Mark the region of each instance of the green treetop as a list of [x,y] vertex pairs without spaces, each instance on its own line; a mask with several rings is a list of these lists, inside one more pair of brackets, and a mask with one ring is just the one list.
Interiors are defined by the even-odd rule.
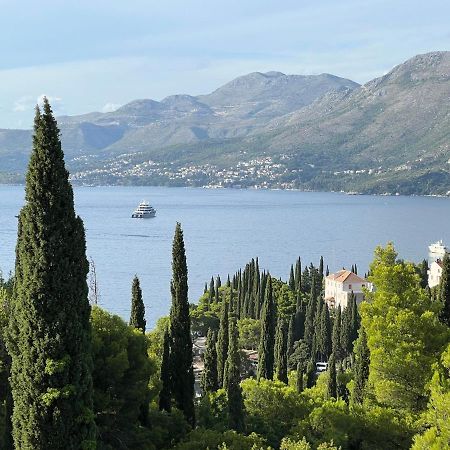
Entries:
[[142,296],[142,290],[140,284],[139,277],[135,276],[132,283],[132,296],[131,309],[130,320],[129,324],[133,327],[140,330],[144,333],[146,328],[145,311],[145,307]]
[[8,345],[8,351],[12,357],[11,384],[14,406],[12,421],[15,448],[39,450],[95,448],[95,433],[92,405],[92,374],[90,308],[88,300],[88,288],[86,279],[89,268],[85,253],[85,239],[83,223],[75,213],[72,188],[69,182],[56,121],[48,101],[44,99],[43,112],[36,108],[34,127],[33,147],[26,177],[25,204],[19,215],[14,292],[11,308]]
[[432,376],[432,365],[437,358],[444,344],[449,338],[448,329],[437,320],[437,309],[426,292],[420,285],[420,278],[412,264],[397,261],[397,255],[392,244],[388,244],[385,248],[378,247],[375,251],[375,258],[370,267],[371,276],[370,280],[376,287],[376,291],[368,293],[367,301],[361,304],[362,324],[367,334],[368,347],[370,352],[369,383],[373,388],[376,400],[382,404],[398,409],[421,411],[426,405],[428,398],[426,387]]
[[441,304],[440,321],[450,327],[450,256],[446,253],[443,259],[442,264],[442,272],[441,279],[439,287],[439,297]]

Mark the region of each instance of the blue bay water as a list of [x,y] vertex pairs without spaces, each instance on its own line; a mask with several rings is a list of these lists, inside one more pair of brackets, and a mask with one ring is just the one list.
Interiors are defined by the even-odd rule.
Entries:
[[[254,257],[259,257],[261,267],[284,279],[288,277],[290,266],[300,255],[304,264],[312,261],[317,265],[321,254],[332,271],[357,263],[360,274],[366,271],[376,246],[393,240],[401,257],[418,262],[427,256],[427,245],[441,238],[450,245],[450,198],[351,196],[334,193],[308,193],[293,191],[240,190],[218,190],[152,187],[77,187],[75,191],[76,210],[85,222],[87,241],[87,256],[93,258],[96,266],[100,293],[100,305],[128,320],[132,277],[136,274],[140,277],[147,311],[147,321],[150,327],[163,315],[167,314],[170,308],[171,244],[176,221],[180,221],[183,225],[189,273],[189,300],[195,302],[203,291],[204,283],[219,273],[224,283],[228,273],[232,274]],[[0,186],[0,267],[5,274],[13,269],[17,224],[16,216],[23,204],[24,190],[22,186]],[[146,199],[158,210],[155,219],[131,219],[131,213],[140,201]]]

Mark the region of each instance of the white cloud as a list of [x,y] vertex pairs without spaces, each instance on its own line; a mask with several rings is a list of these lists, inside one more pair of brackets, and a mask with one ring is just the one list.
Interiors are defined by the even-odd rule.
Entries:
[[105,113],[110,112],[112,112],[118,109],[121,105],[116,103],[108,102],[101,108],[101,112]]

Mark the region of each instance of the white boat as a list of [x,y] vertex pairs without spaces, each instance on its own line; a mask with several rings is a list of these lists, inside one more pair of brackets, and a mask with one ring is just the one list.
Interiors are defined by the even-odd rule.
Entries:
[[137,208],[132,214],[131,218],[151,218],[155,217],[156,213],[156,211],[148,202],[144,201],[142,201]]
[[429,248],[430,253],[431,253],[444,256],[447,251],[448,251],[442,240],[440,240],[430,245]]

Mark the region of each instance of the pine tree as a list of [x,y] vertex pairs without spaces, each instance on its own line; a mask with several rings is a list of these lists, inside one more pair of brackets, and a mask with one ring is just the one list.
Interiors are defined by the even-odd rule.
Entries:
[[308,361],[308,362],[306,370],[306,387],[309,388],[313,387],[315,383],[315,371],[316,365],[315,367],[315,363],[312,359]]
[[331,355],[328,361],[328,373],[327,396],[328,398],[332,398],[337,399],[337,381],[336,376],[337,378],[336,369],[336,362],[334,354],[331,354]]
[[10,379],[14,404],[12,420],[15,448],[39,450],[50,449],[75,449],[95,447],[95,432],[92,407],[92,375],[90,309],[88,298],[87,277],[89,266],[85,253],[85,239],[83,221],[75,214],[72,188],[68,180],[57,124],[48,101],[44,99],[43,112],[37,106],[34,125],[33,148],[26,177],[25,204],[19,215],[14,292],[11,308],[8,347],[12,360]]
[[143,301],[139,278],[136,275],[133,280],[132,287],[132,298],[130,320],[129,325],[135,328],[141,330],[144,334],[146,329],[145,310],[145,306]]
[[275,345],[275,363],[277,376],[278,380],[286,384],[288,383],[287,359],[288,359],[287,350],[287,339],[286,324],[284,320],[280,319],[276,330]]
[[258,352],[259,356],[258,369],[257,375],[258,379],[264,378],[269,380],[273,380],[274,366],[274,342],[275,338],[276,316],[275,304],[273,299],[272,280],[269,274],[266,291],[266,296],[261,319],[261,326],[262,324],[260,343]]
[[369,375],[370,357],[370,352],[367,343],[367,336],[363,327],[360,327],[359,336],[356,342],[355,349],[355,362],[353,370],[354,372],[354,385],[352,395],[352,403],[357,404],[362,404],[365,396],[365,389]]
[[442,323],[443,323],[450,327],[450,257],[448,253],[446,253],[443,259],[442,264],[442,272],[441,279],[439,287],[439,297],[442,307],[439,317]]
[[228,404],[229,428],[239,432],[243,432],[245,428],[244,417],[244,405],[242,393],[242,389],[240,385],[240,354],[238,344],[238,332],[236,322],[236,318],[234,314],[230,314],[229,329],[229,343],[228,354],[224,379],[224,386],[227,394]]
[[159,395],[159,409],[169,412],[171,411],[171,394],[170,387],[171,383],[170,376],[170,338],[169,331],[170,330],[166,329],[164,334],[163,345],[163,352],[161,365],[160,372],[160,378],[162,386]]
[[190,328],[190,321],[188,297],[188,277],[184,242],[183,238],[183,234],[180,223],[177,223],[173,242],[172,253],[172,268],[173,274],[171,284],[172,304],[170,312],[170,367],[171,395],[174,401],[174,405],[183,412],[186,419],[191,425],[195,425],[194,398],[194,381],[192,347],[192,342]]
[[304,389],[303,382],[303,366],[301,362],[300,361],[297,365],[296,388],[297,392],[299,393],[303,392],[303,387]]
[[201,385],[202,389],[204,393],[217,391],[219,387],[218,381],[217,366],[216,336],[216,334],[213,330],[209,329],[207,335],[206,346],[206,350],[204,354],[204,369],[202,374]]
[[229,305],[227,301],[223,301],[221,306],[220,321],[217,343],[217,367],[218,379],[219,387],[223,387],[223,380],[226,360],[227,360],[229,341],[229,335],[228,337],[229,328],[229,324],[228,315]]

